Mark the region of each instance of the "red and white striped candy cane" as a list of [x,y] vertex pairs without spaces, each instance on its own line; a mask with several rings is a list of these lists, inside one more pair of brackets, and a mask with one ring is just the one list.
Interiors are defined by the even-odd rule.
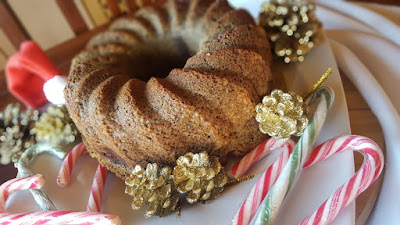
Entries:
[[69,183],[71,176],[73,168],[75,165],[79,157],[87,152],[85,145],[82,143],[80,143],[73,148],[64,160],[60,169],[59,174],[57,178],[57,183],[59,186],[64,187]]
[[[103,191],[107,174],[107,170],[103,167],[100,164],[97,169],[94,177],[90,195],[88,202],[87,209],[88,212],[100,212],[101,206]],[[67,156],[64,161],[62,165],[58,175],[57,182],[59,186],[64,187],[69,183],[73,168],[75,165],[79,157],[87,152],[85,145],[82,143],[76,145]]]
[[[253,165],[252,160],[260,160],[260,154],[263,157],[269,153],[271,148],[278,146],[283,149],[281,154],[277,160],[263,173],[257,182],[253,187],[250,193],[246,199],[242,204],[240,208],[233,218],[231,225],[240,225],[249,224],[251,220],[254,216],[257,210],[261,203],[268,193],[269,190],[279,176],[283,167],[285,166],[293,149],[295,144],[293,140],[289,140],[285,142],[279,141],[279,145],[276,145],[277,141],[271,138],[263,143],[253,150],[258,155],[248,157],[248,159],[245,159],[246,165],[238,167],[241,168],[246,168],[243,173],[238,174],[242,174]],[[248,153],[243,159],[249,155],[251,155],[253,152]],[[272,144],[268,145],[268,141],[272,139],[271,143]],[[236,166],[241,163],[240,161]],[[265,152],[261,152],[262,149]]]
[[0,213],[0,224],[25,225],[33,225],[56,224],[83,224],[88,225],[92,224],[111,225],[121,225],[120,217],[113,215],[94,212],[85,212],[63,211],[40,211],[42,212],[24,213],[15,214],[13,213]]
[[382,152],[378,145],[373,141],[365,137],[353,135],[345,135],[328,141],[314,149],[308,160],[303,167],[305,168],[317,163],[339,152],[348,151],[356,151],[362,153],[364,156],[364,161],[358,172],[347,182],[343,185],[330,197],[320,206],[318,210],[301,222],[301,225],[322,225],[330,223],[340,212],[362,192],[368,188],[377,178],[383,169],[384,164],[384,160]]
[[271,153],[273,150],[282,148],[286,148],[290,147],[289,145],[295,146],[294,145],[294,141],[292,140],[285,141],[277,140],[273,138],[269,138],[263,142],[250,152],[247,154],[237,163],[235,165],[229,172],[229,175],[236,179],[241,177],[244,174],[253,166],[259,161],[267,155]]
[[30,177],[18,178],[16,178],[12,179],[4,183],[0,186],[0,212],[4,212],[6,202],[9,196],[16,191],[22,190],[33,189],[38,189],[42,187],[44,185],[45,181],[43,175],[39,174]]
[[90,195],[87,207],[87,211],[90,212],[99,212],[101,208],[102,199],[103,191],[105,183],[107,176],[107,169],[102,166],[99,164],[98,166],[94,177]]

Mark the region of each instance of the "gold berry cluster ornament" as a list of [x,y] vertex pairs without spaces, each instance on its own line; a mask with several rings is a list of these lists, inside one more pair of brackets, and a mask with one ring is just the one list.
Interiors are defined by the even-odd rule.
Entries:
[[79,132],[69,115],[67,110],[65,106],[59,106],[55,107],[49,107],[46,112],[41,115],[39,121],[35,124],[35,128],[33,129],[33,133],[36,134],[36,142],[42,142],[42,141],[51,143],[57,145],[61,143],[71,143],[75,141],[77,135],[79,135]]
[[136,210],[148,204],[148,207],[144,215],[149,218],[155,215],[164,216],[175,210],[179,199],[179,193],[174,186],[171,177],[171,168],[167,166],[160,169],[156,163],[151,164],[149,163],[145,169],[138,164],[134,169],[129,177],[125,180],[126,186],[125,192],[134,197],[132,204],[132,208]]
[[292,135],[301,136],[308,124],[308,120],[306,116],[307,112],[307,108],[302,97],[293,93],[285,93],[281,90],[277,89],[272,91],[270,95],[264,97],[261,103],[256,106],[256,110],[257,114],[256,119],[259,123],[260,131],[273,137],[280,140],[288,140]]
[[302,0],[271,0],[268,2],[263,3],[259,18],[260,24],[265,30],[271,42],[272,48],[276,56],[283,58],[286,63],[304,60],[304,55],[310,51],[316,44],[319,38],[319,36],[322,25],[315,14],[315,4],[307,3]]
[[35,138],[32,134],[32,130],[35,124],[39,117],[39,112],[36,110],[27,110],[22,112],[19,104],[9,104],[2,113],[0,111],[0,142],[0,154],[1,158],[0,160],[1,164],[5,165],[11,162],[16,162],[25,150],[31,146],[36,143]]
[[224,170],[217,157],[213,156],[210,158],[206,152],[195,154],[189,152],[183,156],[179,157],[177,161],[177,166],[175,166],[173,173],[173,179],[179,192],[186,194],[186,199],[190,204],[198,201],[205,201],[212,200],[218,197],[223,190],[225,185],[227,182],[227,177]]
[[286,93],[278,89],[273,90],[270,95],[264,97],[261,103],[256,106],[256,119],[259,124],[259,128],[261,132],[279,140],[288,140],[292,135],[301,136],[308,124],[307,114],[308,112],[308,106],[305,102],[311,95],[329,76],[332,73],[333,69],[329,68],[307,93],[302,97],[292,92]]

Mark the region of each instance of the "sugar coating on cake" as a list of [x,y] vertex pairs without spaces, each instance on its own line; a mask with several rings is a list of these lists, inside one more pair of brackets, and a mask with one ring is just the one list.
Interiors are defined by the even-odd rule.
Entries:
[[117,20],[111,24],[108,30],[97,35],[91,39],[84,50],[73,59],[65,93],[67,107],[71,117],[82,134],[83,140],[91,156],[97,158],[101,164],[121,178],[125,178],[137,164],[144,165],[155,162],[161,165],[174,165],[176,159],[187,152],[200,152],[205,151],[224,160],[227,155],[243,156],[266,138],[259,130],[255,117],[255,107],[264,95],[268,94],[272,77],[270,70],[271,57],[268,41],[264,32],[246,11],[233,9],[225,0],[194,0],[190,1],[168,0],[160,4],[140,9],[134,14]]

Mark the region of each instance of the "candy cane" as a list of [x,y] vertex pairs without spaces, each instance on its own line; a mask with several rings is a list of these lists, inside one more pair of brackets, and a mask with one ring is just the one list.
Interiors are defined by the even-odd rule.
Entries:
[[382,151],[377,144],[368,138],[354,135],[347,135],[332,139],[314,149],[308,161],[304,164],[304,168],[309,167],[337,153],[345,151],[356,151],[362,153],[364,156],[364,161],[358,172],[347,182],[343,185],[319,207],[319,209],[302,221],[300,225],[324,225],[329,223],[350,203],[362,192],[368,188],[377,178],[383,169],[384,161]]
[[244,156],[239,162],[235,164],[233,168],[229,171],[229,175],[234,178],[236,179],[242,176],[246,173],[248,169],[249,169],[253,166],[259,161],[274,150],[277,149],[286,148],[290,147],[290,145],[294,146],[294,142],[293,140],[285,141],[277,140],[273,138],[269,138],[259,145],[249,153]]
[[317,136],[322,127],[328,112],[332,104],[334,96],[332,90],[326,87],[321,87],[315,91],[310,102],[314,102],[318,99],[321,99],[313,116],[309,124],[300,138],[295,147],[292,154],[290,156],[288,162],[284,167],[280,175],[273,186],[271,188],[268,194],[264,199],[262,203],[262,207],[257,211],[256,224],[268,225],[274,221],[281,205],[284,199],[292,186],[294,179],[303,163],[304,163]]
[[[62,211],[41,211],[43,212],[23,213],[0,213],[0,224],[5,224],[22,225],[33,224],[37,225],[46,224],[112,224],[118,225],[121,224],[120,218],[118,216],[94,212],[84,212]],[[41,188],[44,184],[44,177],[39,174],[30,177],[16,178],[8,181],[0,186],[0,212],[3,212],[5,204],[10,194],[16,191],[35,188]]]
[[120,217],[113,215],[94,212],[85,212],[63,211],[41,211],[43,212],[23,213],[16,214],[10,213],[0,213],[0,224],[26,225],[28,224],[32,225],[53,224],[83,224],[87,225],[91,224],[112,225],[117,225],[121,224]]
[[72,149],[63,162],[57,178],[57,184],[62,187],[63,187],[67,186],[69,182],[71,177],[72,171],[79,157],[87,152],[85,145],[83,143],[79,143],[81,144],[78,144]]
[[[87,207],[87,212],[99,212],[101,207],[102,197],[104,186],[107,175],[107,171],[103,166],[99,165],[96,171],[93,182],[89,199]],[[65,187],[69,182],[71,177],[72,171],[77,161],[80,156],[87,153],[86,147],[82,142],[74,147],[65,159],[62,165],[57,178],[57,184],[62,187]]]
[[[295,144],[293,140],[290,140],[282,144],[282,141],[280,147],[284,147],[284,148],[280,156],[261,176],[257,182],[253,187],[250,193],[246,199],[242,204],[240,208],[233,218],[232,225],[236,225],[249,224],[261,203],[266,196],[269,190],[279,176],[283,167],[284,167],[287,162]],[[246,166],[242,166],[242,168],[247,167],[248,164],[255,165],[248,159],[244,159],[244,162],[248,162]],[[259,147],[252,151],[260,152]],[[270,152],[268,147],[263,149]],[[255,159],[258,157],[250,157]],[[262,154],[261,152],[256,155]],[[236,166],[241,163],[240,161]],[[249,153],[251,156],[252,152]]]
[[107,176],[107,169],[102,166],[99,164],[96,171],[93,182],[89,199],[87,207],[87,211],[90,212],[99,212],[101,208],[101,206],[103,191],[105,183]]
[[[17,177],[28,177],[33,176],[31,172],[28,168],[31,161],[34,157],[40,154],[45,153],[50,153],[62,159],[65,157],[66,153],[60,148],[51,146],[47,144],[43,143],[39,143],[32,146],[23,153],[18,161],[17,165],[18,171]],[[40,189],[29,189],[35,200],[43,211],[48,210],[54,210],[56,209],[54,205],[45,192]]]
[[9,196],[13,193],[19,190],[35,189],[39,189],[44,185],[45,181],[43,175],[39,174],[38,174],[31,177],[17,178],[12,179],[4,183],[0,186],[0,212],[4,212],[6,202]]

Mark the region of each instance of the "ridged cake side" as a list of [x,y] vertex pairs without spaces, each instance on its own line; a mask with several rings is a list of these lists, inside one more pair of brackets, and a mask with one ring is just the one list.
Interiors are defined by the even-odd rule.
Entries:
[[150,162],[156,162],[162,165],[173,165],[176,159],[187,152],[197,152],[206,151],[223,159],[228,155],[243,155],[260,143],[266,137],[258,131],[258,126],[255,120],[255,105],[260,102],[261,97],[269,92],[271,79],[269,46],[264,31],[255,25],[254,21],[246,11],[232,9],[225,0],[194,0],[190,1],[168,0],[164,4],[141,9],[134,15],[116,20],[108,30],[92,38],[85,49],[73,59],[65,94],[68,109],[72,118],[81,132],[89,153],[110,170],[122,178],[128,175],[136,164],[144,165]]

